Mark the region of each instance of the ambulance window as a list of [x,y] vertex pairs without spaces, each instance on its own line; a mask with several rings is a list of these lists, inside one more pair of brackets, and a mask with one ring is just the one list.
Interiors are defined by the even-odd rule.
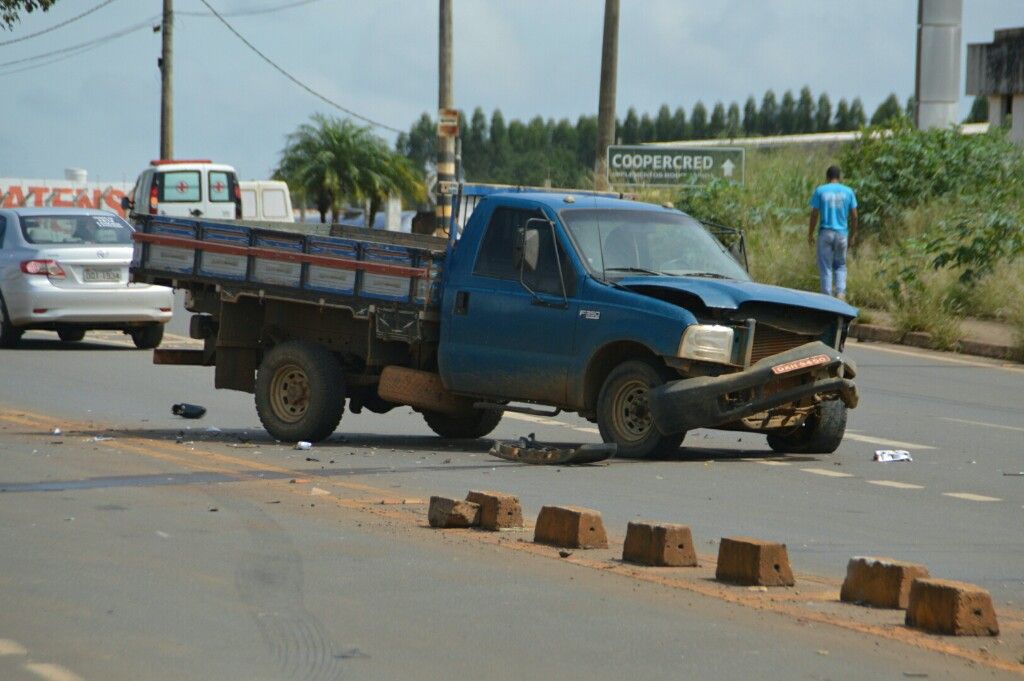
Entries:
[[211,202],[229,202],[233,200],[231,194],[232,179],[229,173],[221,171],[209,171],[209,196]]
[[171,203],[178,202],[197,202],[201,200],[200,177],[199,171],[174,171],[161,173],[156,175],[159,201]]

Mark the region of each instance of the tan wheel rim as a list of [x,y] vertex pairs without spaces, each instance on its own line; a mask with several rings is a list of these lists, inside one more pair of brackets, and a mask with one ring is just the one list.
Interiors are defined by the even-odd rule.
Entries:
[[270,387],[270,402],[275,415],[282,420],[289,423],[295,423],[302,419],[309,407],[310,387],[307,375],[298,365],[288,364],[278,368],[275,372]]
[[642,380],[633,380],[625,383],[617,390],[613,403],[613,419],[616,431],[626,442],[637,442],[644,439],[649,433],[653,423],[648,404],[648,398],[649,386]]

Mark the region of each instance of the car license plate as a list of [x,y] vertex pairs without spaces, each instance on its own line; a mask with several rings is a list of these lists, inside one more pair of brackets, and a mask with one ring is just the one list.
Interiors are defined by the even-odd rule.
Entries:
[[120,282],[120,269],[98,268],[84,268],[84,273],[83,277],[85,282]]

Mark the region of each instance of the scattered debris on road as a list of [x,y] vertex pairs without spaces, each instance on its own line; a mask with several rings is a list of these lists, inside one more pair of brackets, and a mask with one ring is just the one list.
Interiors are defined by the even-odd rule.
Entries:
[[62,430],[58,427],[52,428],[51,435],[58,436],[62,435]]
[[203,417],[206,412],[206,408],[202,406],[185,403],[180,403],[172,405],[172,414],[189,419],[198,419]]
[[92,438],[92,441],[96,442],[100,442],[109,441],[114,439],[114,437],[110,436],[97,435]]
[[312,443],[307,441],[299,441],[295,443],[294,448],[296,450],[304,451],[312,449]]
[[495,441],[489,452],[490,455],[506,460],[536,465],[576,465],[597,463],[612,458],[615,454],[618,447],[614,444],[589,444],[572,447],[555,447],[536,442],[535,434],[531,433],[528,437],[521,437],[515,441]]
[[885,463],[892,462],[912,462],[913,460],[911,454],[906,450],[876,450],[872,461]]

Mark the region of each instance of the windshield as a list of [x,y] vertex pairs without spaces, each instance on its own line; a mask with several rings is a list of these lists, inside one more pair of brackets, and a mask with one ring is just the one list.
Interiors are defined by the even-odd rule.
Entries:
[[21,216],[20,221],[25,239],[32,244],[52,246],[110,245],[130,245],[132,229],[128,223],[114,215],[64,215],[43,215]]
[[609,278],[641,274],[686,275],[749,280],[747,273],[717,240],[696,219],[677,213],[636,210],[571,209],[563,211],[562,216],[584,260],[595,273],[603,272]]

